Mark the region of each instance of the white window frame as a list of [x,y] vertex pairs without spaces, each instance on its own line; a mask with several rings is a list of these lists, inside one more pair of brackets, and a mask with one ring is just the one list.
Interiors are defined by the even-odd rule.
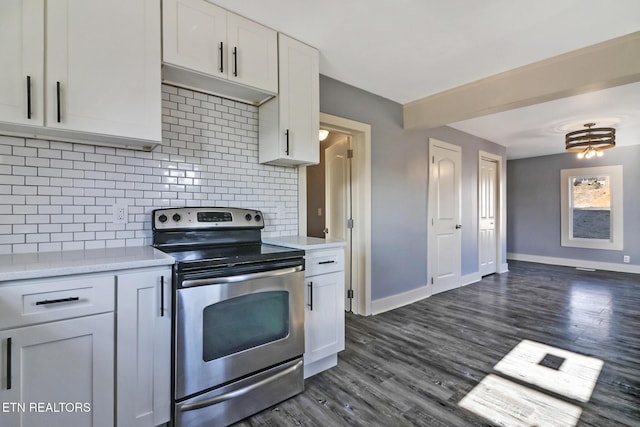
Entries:
[[[591,167],[586,168],[566,169],[561,169],[561,246],[609,250],[623,250],[623,166],[618,164],[613,166]],[[571,223],[573,217],[570,200],[572,179],[587,176],[609,176],[610,180],[611,204],[611,226],[610,239],[573,238]]]

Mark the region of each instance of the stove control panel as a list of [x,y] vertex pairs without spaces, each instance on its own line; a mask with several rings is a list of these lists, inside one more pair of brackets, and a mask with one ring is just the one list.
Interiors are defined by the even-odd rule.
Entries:
[[175,208],[157,209],[152,212],[152,225],[154,230],[162,230],[177,229],[182,230],[212,228],[258,228],[262,229],[264,226],[264,219],[261,211],[255,210],[236,208],[200,207],[186,207],[182,208]]

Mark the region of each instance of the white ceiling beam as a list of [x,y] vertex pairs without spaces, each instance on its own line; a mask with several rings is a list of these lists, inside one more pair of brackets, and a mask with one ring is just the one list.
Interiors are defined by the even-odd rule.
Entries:
[[408,103],[403,106],[404,129],[428,129],[490,114],[502,112],[531,105],[640,81],[640,31],[501,73],[457,87]]

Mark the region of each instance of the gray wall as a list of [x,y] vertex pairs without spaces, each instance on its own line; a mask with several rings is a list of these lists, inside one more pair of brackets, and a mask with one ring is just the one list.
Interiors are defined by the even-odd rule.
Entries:
[[[631,147],[617,147],[607,151],[603,157],[586,160],[578,160],[574,154],[562,154],[509,161],[507,167],[508,190],[507,201],[508,217],[507,246],[508,252],[513,253],[616,263],[622,263],[623,255],[630,255],[631,264],[640,265],[640,145]],[[560,169],[603,166],[623,164],[624,226],[624,251],[601,250],[563,247],[560,244],[561,235],[560,214]]]
[[[369,124],[372,128],[371,170],[372,178],[372,301],[427,285],[427,199],[429,160],[428,145],[430,136],[462,147],[462,200],[463,206],[462,229],[462,275],[478,272],[477,211],[478,152],[482,150],[504,156],[506,148],[448,127],[443,127],[425,131],[405,131],[402,125],[402,105],[324,76],[320,77],[320,108],[322,112]],[[501,174],[506,177],[506,168]]]

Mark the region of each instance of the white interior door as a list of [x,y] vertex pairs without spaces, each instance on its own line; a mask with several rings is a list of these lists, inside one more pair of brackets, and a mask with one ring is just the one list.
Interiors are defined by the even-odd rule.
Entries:
[[351,262],[350,255],[351,235],[350,230],[347,226],[347,222],[350,217],[350,199],[349,194],[350,188],[348,151],[350,147],[349,140],[350,136],[345,136],[325,150],[325,216],[326,220],[325,231],[327,238],[332,239],[342,240],[347,242],[345,257],[345,277],[346,281],[345,292],[345,307],[350,310],[352,306],[346,293],[351,287]]
[[483,276],[497,272],[497,247],[496,230],[497,220],[496,216],[497,206],[497,200],[496,196],[497,192],[497,162],[482,158],[480,162],[479,185],[479,227],[480,273]]
[[461,148],[435,139],[430,139],[430,152],[432,161],[430,167],[429,199],[430,227],[428,251],[431,292],[433,294],[460,287],[461,266]]
[[347,177],[348,178],[347,138],[345,137],[327,148],[325,152],[325,171],[326,229],[327,238],[342,240],[346,240],[347,236],[347,229],[346,224],[348,216],[348,197]]

